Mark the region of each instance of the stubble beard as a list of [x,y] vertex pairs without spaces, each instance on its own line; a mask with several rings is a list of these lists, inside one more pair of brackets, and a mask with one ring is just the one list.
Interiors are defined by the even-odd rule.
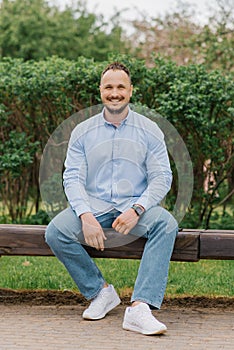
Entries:
[[122,113],[128,105],[128,103],[126,103],[117,109],[112,108],[107,104],[105,104],[105,107],[110,114],[114,115],[118,115]]

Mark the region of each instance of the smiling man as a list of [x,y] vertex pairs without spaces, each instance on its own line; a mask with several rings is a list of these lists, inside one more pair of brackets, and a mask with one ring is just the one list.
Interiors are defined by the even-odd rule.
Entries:
[[104,279],[101,272],[81,244],[86,244],[99,250],[104,251],[106,238],[105,229],[112,229],[124,235],[131,234],[147,238],[131,301],[132,305],[126,308],[123,324],[124,329],[148,335],[165,333],[167,327],[153,316],[151,309],[160,309],[166,287],[169,264],[177,232],[177,223],[170,213],[159,205],[170,189],[172,176],[163,134],[156,123],[146,117],[135,112],[129,108],[129,102],[133,92],[130,73],[126,66],[118,62],[113,62],[102,72],[100,84],[100,93],[104,107],[101,113],[90,118],[76,126],[71,135],[66,156],[64,176],[64,189],[70,206],[56,216],[47,227],[46,234],[46,240],[57,257],[65,266],[81,292],[91,302],[89,307],[83,312],[83,318],[89,320],[97,320],[102,318],[121,302],[113,286]]
[[125,119],[128,113],[128,106],[132,93],[133,87],[131,83],[130,77],[127,70],[117,69],[115,68],[121,65],[115,64],[113,66],[114,70],[110,69],[112,66],[108,66],[108,69],[103,71],[101,79],[100,88],[101,97],[102,101],[106,108],[105,113],[105,117],[107,121],[117,123],[121,123],[122,120]]

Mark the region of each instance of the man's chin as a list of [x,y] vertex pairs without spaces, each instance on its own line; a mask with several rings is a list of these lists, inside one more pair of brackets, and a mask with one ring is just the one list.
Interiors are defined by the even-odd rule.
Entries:
[[128,105],[129,104],[125,104],[119,107],[116,106],[115,108],[110,107],[110,105],[106,104],[105,103],[105,108],[107,109],[109,113],[114,114],[120,114],[125,110]]

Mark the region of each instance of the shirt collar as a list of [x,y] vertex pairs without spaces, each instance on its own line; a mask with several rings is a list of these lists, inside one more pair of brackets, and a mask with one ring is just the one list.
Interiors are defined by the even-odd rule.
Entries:
[[[133,112],[132,111],[130,108],[131,107],[127,107],[129,108],[128,113],[125,119],[121,122],[120,126],[124,124],[128,124],[130,118]],[[113,125],[112,123],[107,121],[104,116],[104,107],[101,113],[101,117],[103,121],[103,124],[109,125]]]

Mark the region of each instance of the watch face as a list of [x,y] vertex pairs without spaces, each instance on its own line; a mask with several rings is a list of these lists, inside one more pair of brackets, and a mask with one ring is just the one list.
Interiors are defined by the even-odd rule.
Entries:
[[139,215],[139,216],[143,214],[143,209],[139,207],[136,208],[138,209],[136,209]]
[[134,204],[132,208],[134,209],[138,216],[142,215],[144,211],[140,206],[135,205]]

